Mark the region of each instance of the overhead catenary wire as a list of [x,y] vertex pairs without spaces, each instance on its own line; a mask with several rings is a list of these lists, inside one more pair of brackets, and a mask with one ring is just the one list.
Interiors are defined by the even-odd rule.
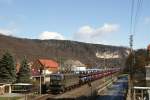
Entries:
[[136,29],[139,21],[142,9],[143,4],[143,0],[130,0],[132,1],[131,4],[131,11],[130,24],[130,30],[129,31],[130,35],[135,35],[135,33],[137,29]]
[[130,28],[129,32],[130,38],[129,37],[130,41],[130,49],[133,49],[133,36],[137,33],[135,33],[137,29],[136,29],[141,13],[142,6],[143,4],[143,0],[131,0],[131,11],[130,24]]
[[[133,76],[132,77],[133,73],[132,70],[133,72],[133,67],[135,63],[135,56],[133,48],[133,36],[137,33],[135,33],[137,29],[136,28],[136,27],[138,23],[141,12],[142,7],[143,3],[143,0],[132,0],[131,5],[131,10],[130,25],[130,31],[129,29],[130,33],[129,32],[130,35],[129,40],[130,48],[130,52],[133,56],[133,60],[130,67],[129,66],[130,80],[130,84],[131,88],[130,86],[131,91],[131,95],[133,92],[132,90],[133,84],[132,80]],[[132,96],[131,97],[132,99]]]
[[[130,24],[129,34],[131,38],[132,37],[133,38],[136,34],[137,28],[141,13],[143,4],[143,0],[131,0],[131,11]],[[134,44],[130,45],[131,46],[134,46],[132,45]],[[129,47],[131,48],[133,47]],[[133,41],[132,42],[133,44]]]
[[[133,52],[133,47],[132,49],[133,43],[133,17],[134,19],[133,15],[134,17],[134,12],[135,0],[132,0],[131,5],[131,11],[130,24],[129,37],[130,53],[131,55]],[[132,93],[132,67],[133,67],[131,62],[131,66],[129,66],[130,82],[130,88],[129,86],[130,90],[131,95]],[[132,95],[131,98],[132,100]]]
[[137,3],[136,9],[137,8],[135,13],[135,17],[133,29],[133,34],[137,33],[136,32],[136,28],[138,27],[136,27],[138,24],[140,17],[142,9],[143,4],[143,0],[138,0]]
[[132,34],[133,30],[132,32],[133,28],[132,30],[133,26],[132,28],[133,24],[133,20],[134,10],[134,2],[136,1],[132,0],[131,7],[131,11],[130,24],[130,32],[128,33]]

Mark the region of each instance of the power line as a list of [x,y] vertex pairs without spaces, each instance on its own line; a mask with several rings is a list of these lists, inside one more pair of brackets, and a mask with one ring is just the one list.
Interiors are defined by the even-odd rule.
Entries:
[[137,7],[136,5],[137,9],[136,10],[134,23],[133,30],[134,35],[135,33],[136,27],[138,23],[138,21],[140,17],[141,12],[143,3],[143,0],[138,0],[137,3]]
[[132,26],[133,22],[134,9],[134,0],[132,0],[131,7],[131,12],[130,25],[130,34],[132,34],[132,28],[133,24]]
[[[132,0],[131,5],[131,13],[130,22],[130,26],[129,35],[132,36],[130,35],[135,35],[136,34],[135,31],[136,33],[136,28],[140,17],[143,3],[143,0]],[[133,43],[133,40],[132,38],[132,42]],[[133,38],[133,36],[131,37]],[[132,44],[132,46],[134,45]]]
[[[133,68],[135,61],[135,57],[133,49],[133,34],[135,34],[136,26],[138,22],[140,15],[141,7],[142,9],[143,0],[138,0],[137,2],[133,0],[132,0],[131,7],[131,12],[130,27],[130,34],[129,32],[130,35],[129,40],[130,50],[130,54],[131,54],[134,56],[132,57],[133,59],[131,63],[131,66],[129,68],[130,78],[130,82],[131,88],[130,86],[131,90],[131,94],[132,94],[132,90],[133,84],[132,80],[133,76],[132,78],[133,72],[132,73],[133,69]],[[136,6],[134,5],[137,4]],[[135,11],[137,12],[134,12]]]
[[[133,50],[132,46],[133,48],[133,23],[134,9],[135,2],[136,1],[132,0],[131,5],[131,12],[130,25],[130,31],[129,35],[130,33],[129,40],[130,50],[130,54],[132,54]],[[130,91],[132,95],[132,80],[131,82],[132,78],[132,63],[131,66],[129,66],[130,82],[130,88],[131,90]],[[131,98],[132,98],[132,97],[131,96]]]
[[143,0],[132,0],[131,5],[131,12],[130,25],[130,32],[128,33],[132,34],[135,34],[136,28],[137,25],[140,17],[143,4]]

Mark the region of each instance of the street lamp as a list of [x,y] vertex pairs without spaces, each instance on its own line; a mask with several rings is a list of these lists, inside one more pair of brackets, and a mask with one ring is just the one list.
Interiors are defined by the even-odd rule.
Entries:
[[39,90],[41,96],[42,84],[42,78],[41,80],[42,76],[42,69],[40,67],[40,92]]

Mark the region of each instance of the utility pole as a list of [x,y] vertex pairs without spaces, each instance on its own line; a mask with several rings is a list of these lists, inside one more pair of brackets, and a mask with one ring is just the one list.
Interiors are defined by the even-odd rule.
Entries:
[[39,82],[40,80],[39,89],[40,87],[39,91],[40,95],[42,94],[42,73],[43,69],[40,69],[40,77],[38,78],[40,78]]
[[[129,44],[130,44],[130,54],[133,54],[133,35],[131,34],[129,38]],[[132,59],[131,65],[129,70],[130,71],[130,74],[132,79],[132,67],[133,67],[133,61],[134,59],[133,59],[134,57]],[[134,55],[133,56],[134,56]]]
[[42,84],[41,80],[42,82],[41,77],[43,75],[40,75],[40,92],[39,90],[41,96]]
[[134,55],[133,51],[134,53],[133,48],[133,37],[132,33],[129,37],[129,41],[130,49],[130,53],[132,58],[131,59],[131,65],[129,66],[130,80],[130,91],[131,99],[133,99],[133,95],[132,97],[133,91],[132,92],[133,87],[133,80],[132,82],[133,78],[133,71],[134,59],[135,61],[134,56]]

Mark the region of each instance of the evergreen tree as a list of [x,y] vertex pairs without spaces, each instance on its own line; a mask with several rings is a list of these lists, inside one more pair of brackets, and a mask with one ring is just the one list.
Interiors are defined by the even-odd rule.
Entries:
[[16,80],[16,69],[12,55],[8,52],[6,52],[2,57],[2,59],[0,61],[0,82],[11,83],[15,82]]
[[18,73],[17,82],[22,83],[26,83],[30,82],[31,73],[30,70],[26,57],[25,56],[21,63],[20,69]]

